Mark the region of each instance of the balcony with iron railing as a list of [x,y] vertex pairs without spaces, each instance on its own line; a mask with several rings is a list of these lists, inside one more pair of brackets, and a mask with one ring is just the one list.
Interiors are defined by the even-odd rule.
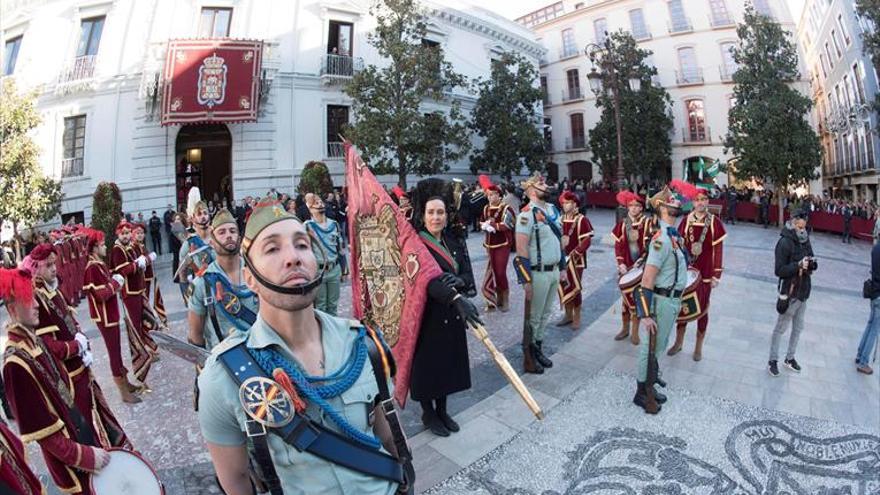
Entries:
[[82,157],[77,158],[67,158],[62,160],[61,175],[62,178],[78,177],[83,175],[84,171],[84,161]]
[[359,57],[353,57],[344,55],[332,54],[326,54],[321,57],[321,64],[320,75],[321,79],[324,84],[335,84],[345,82],[351,79],[353,75],[363,69],[363,59]]
[[704,84],[704,80],[702,68],[686,68],[675,71],[676,79],[676,85],[681,86]]
[[694,126],[690,128],[682,128],[682,144],[689,145],[701,145],[712,144],[711,129],[707,126]]
[[57,84],[62,85],[74,82],[90,79],[94,77],[96,62],[96,55],[76,56],[70,64],[62,68],[58,77]]
[[693,26],[688,17],[682,17],[668,22],[668,32],[672,35],[693,32]]
[[546,92],[545,91],[542,95],[542,102],[544,107],[547,107],[552,106],[551,100]]
[[335,159],[340,159],[344,157],[344,146],[342,142],[327,142],[327,154],[326,158]]
[[643,28],[638,30],[633,30],[631,33],[633,37],[636,41],[644,41],[652,39],[652,35],[647,28]]
[[737,71],[738,67],[734,64],[724,64],[719,66],[719,72],[721,80],[725,82],[729,82],[733,80],[733,74]]
[[725,12],[726,13],[714,13],[709,15],[709,20],[710,24],[713,29],[732,27],[736,25],[732,17],[729,13]]
[[577,87],[571,87],[567,89],[562,89],[562,102],[565,103],[582,100],[584,98],[584,94],[579,86]]
[[586,137],[582,135],[578,136],[566,137],[565,142],[565,150],[568,151],[586,149],[587,147],[586,141]]

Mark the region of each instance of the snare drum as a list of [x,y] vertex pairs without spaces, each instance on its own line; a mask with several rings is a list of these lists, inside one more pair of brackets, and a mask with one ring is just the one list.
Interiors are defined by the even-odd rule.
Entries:
[[677,323],[686,323],[697,319],[701,317],[706,308],[702,304],[700,298],[700,294],[697,289],[699,288],[702,277],[698,269],[689,266],[687,273],[687,284],[684,289],[682,296],[680,313],[677,318]]
[[117,448],[109,449],[110,457],[110,463],[91,477],[91,490],[96,495],[164,495],[164,487],[150,464],[137,453]]
[[624,294],[632,292],[635,288],[639,286],[641,282],[643,274],[643,267],[641,264],[637,264],[628,271],[619,277],[618,285],[620,289]]

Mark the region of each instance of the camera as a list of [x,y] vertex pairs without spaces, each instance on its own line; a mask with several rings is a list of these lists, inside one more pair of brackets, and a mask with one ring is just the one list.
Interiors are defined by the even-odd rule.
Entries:
[[807,262],[807,269],[810,271],[816,271],[818,267],[818,265],[817,261],[814,257],[810,256],[804,258]]

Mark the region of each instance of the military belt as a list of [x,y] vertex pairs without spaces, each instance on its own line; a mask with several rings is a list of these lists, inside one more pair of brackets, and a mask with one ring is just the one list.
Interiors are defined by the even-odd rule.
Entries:
[[531,269],[534,272],[550,272],[555,271],[553,270],[557,268],[557,264],[551,264],[549,265],[532,266]]
[[674,298],[680,298],[683,293],[683,290],[675,290],[672,288],[656,288],[656,286],[653,290],[654,293],[659,296]]

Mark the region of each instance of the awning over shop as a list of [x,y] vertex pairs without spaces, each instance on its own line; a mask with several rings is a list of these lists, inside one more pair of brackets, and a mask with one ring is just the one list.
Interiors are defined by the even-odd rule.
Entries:
[[162,102],[162,125],[204,123],[252,122],[257,120],[263,42],[252,40],[202,39],[198,40],[169,40],[164,76],[164,88]]

